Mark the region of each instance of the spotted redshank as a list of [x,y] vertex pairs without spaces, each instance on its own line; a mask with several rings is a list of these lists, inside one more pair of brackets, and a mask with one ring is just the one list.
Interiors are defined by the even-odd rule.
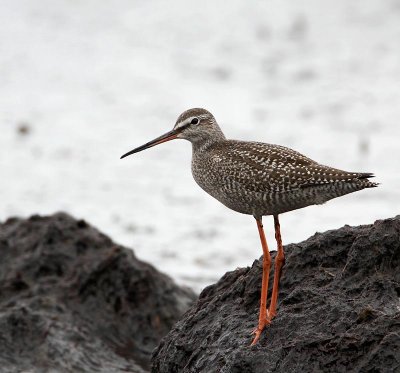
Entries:
[[[263,251],[262,282],[258,325],[253,332],[255,334],[252,345],[258,341],[263,330],[276,315],[279,282],[285,260],[280,231],[279,214],[311,205],[322,204],[331,199],[366,188],[375,187],[379,185],[368,180],[374,174],[357,172],[349,172],[322,165],[287,147],[263,143],[227,140],[212,114],[205,109],[195,108],[186,111],[179,116],[172,130],[149,142],[124,154],[122,158],[173,139],[186,139],[192,143],[192,173],[195,180],[202,189],[232,210],[253,216],[256,221]],[[262,223],[262,216],[273,215],[277,249],[271,299],[267,310],[267,296],[271,259]]]

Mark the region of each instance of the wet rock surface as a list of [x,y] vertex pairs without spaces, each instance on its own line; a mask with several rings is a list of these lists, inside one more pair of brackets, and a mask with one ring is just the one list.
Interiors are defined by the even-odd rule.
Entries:
[[179,287],[168,277],[155,270],[152,266],[137,259],[132,251],[115,244],[108,238],[82,220],[78,221],[65,214],[60,213],[47,217],[34,216],[29,219],[10,219],[0,225],[0,372],[143,372],[148,370],[150,354],[160,340],[195,299],[195,295],[189,290]]
[[252,337],[250,333],[257,323],[262,270],[260,261],[255,261],[252,267],[238,269],[223,276],[219,282],[205,289],[197,302],[173,328],[160,344],[152,358],[153,372],[230,372],[234,373],[259,372],[400,372],[400,215],[395,218],[378,221],[371,225],[343,228],[315,235],[302,243],[285,246],[286,262],[281,281],[278,313],[272,324],[265,330],[258,344],[250,348]]

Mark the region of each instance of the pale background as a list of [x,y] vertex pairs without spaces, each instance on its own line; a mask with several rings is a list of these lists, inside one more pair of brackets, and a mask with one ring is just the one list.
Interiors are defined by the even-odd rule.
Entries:
[[[0,170],[1,220],[14,215],[25,217],[35,213],[48,214],[62,210],[89,221],[116,241],[134,249],[138,257],[150,262],[177,280],[198,290],[215,281],[226,271],[251,264],[262,252],[253,218],[230,211],[207,195],[192,180],[190,169],[191,146],[185,141],[170,142],[123,160],[118,159],[125,152],[171,129],[180,113],[189,107],[204,107],[213,112],[228,137],[282,144],[293,148],[322,163],[352,171],[375,172],[382,185],[377,189],[363,191],[329,202],[323,207],[311,207],[282,215],[281,222],[284,243],[301,241],[316,232],[339,227],[345,224],[358,225],[399,214],[400,201],[400,0],[281,1],[124,1],[74,0],[8,1],[0,0]],[[264,219],[271,248],[275,246],[272,219]]]

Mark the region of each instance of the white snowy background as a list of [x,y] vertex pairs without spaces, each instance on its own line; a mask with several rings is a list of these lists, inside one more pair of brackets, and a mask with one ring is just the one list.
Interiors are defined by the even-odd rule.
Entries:
[[[274,1],[175,1],[23,0],[11,1],[1,0],[0,29],[0,220],[15,216],[26,217],[36,213],[47,214],[62,210],[89,221],[116,241],[134,249],[138,257],[151,263],[177,280],[198,290],[215,281],[226,271],[250,264],[262,254],[254,218],[230,211],[202,191],[191,178],[191,144],[181,140],[164,144],[123,160],[118,159],[122,154],[171,129],[180,113],[191,107],[205,107],[213,113],[228,137],[280,144],[291,147],[322,163],[351,171],[374,172],[381,187],[352,194],[317,207],[310,207],[282,215],[281,224],[284,243],[301,241],[316,232],[343,226],[371,223],[375,220],[395,216],[400,210],[400,0]],[[271,249],[275,247],[272,218],[266,217],[264,221]]]

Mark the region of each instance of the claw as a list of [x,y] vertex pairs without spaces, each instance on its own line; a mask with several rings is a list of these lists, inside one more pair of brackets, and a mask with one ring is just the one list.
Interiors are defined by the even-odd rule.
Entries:
[[270,325],[271,321],[270,322],[268,311],[267,312],[267,317],[262,321],[264,322],[259,322],[259,325],[253,330],[251,334],[255,334],[255,336],[251,344],[251,346],[255,345],[258,341],[261,335],[261,334],[265,327]]
[[254,333],[256,334],[251,344],[251,346],[255,345],[258,341],[260,337],[262,330],[259,330],[257,327]]

